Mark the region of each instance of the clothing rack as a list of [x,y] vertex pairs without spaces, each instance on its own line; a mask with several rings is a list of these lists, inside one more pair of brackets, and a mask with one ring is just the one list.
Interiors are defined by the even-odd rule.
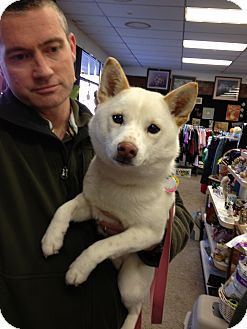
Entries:
[[210,139],[208,144],[207,147],[207,152],[204,163],[204,167],[203,172],[200,183],[201,183],[201,192],[205,193],[206,192],[209,181],[209,176],[212,175],[214,176],[218,174],[218,161],[223,155],[223,154],[229,150],[238,148],[239,139],[233,136],[229,135],[219,134],[219,135],[215,136]]
[[180,132],[179,138],[180,146],[180,154],[178,159],[179,161],[179,166],[185,167],[199,167],[199,159],[201,156],[203,149],[206,147],[208,138],[211,134],[212,130],[208,128],[201,126],[197,126],[189,124],[185,124],[182,128]]

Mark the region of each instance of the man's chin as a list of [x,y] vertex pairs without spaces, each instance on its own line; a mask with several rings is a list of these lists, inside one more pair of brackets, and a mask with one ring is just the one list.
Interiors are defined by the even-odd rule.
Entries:
[[59,95],[60,96],[54,95],[37,95],[37,96],[30,98],[27,100],[26,104],[33,108],[38,110],[41,111],[46,111],[58,108],[64,105],[65,106],[67,106],[67,101],[69,105],[69,96]]

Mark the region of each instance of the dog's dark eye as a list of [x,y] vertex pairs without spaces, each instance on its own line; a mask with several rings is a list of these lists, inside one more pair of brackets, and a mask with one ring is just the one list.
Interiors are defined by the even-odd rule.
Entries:
[[147,129],[149,133],[154,134],[158,133],[160,130],[160,129],[157,125],[153,124],[152,124],[147,128],[149,129]]
[[112,116],[113,121],[118,124],[123,124],[123,115],[117,114],[116,114]]

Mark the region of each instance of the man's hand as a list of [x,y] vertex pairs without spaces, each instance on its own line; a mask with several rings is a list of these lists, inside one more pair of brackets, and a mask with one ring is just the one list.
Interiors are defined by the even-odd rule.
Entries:
[[[113,235],[118,234],[124,231],[124,227],[122,225],[119,221],[114,222],[110,222],[103,220],[101,220],[97,222],[99,226],[106,236],[110,236]],[[146,251],[151,251],[155,248],[157,247],[157,244],[146,249]]]
[[98,224],[102,231],[107,235],[113,235],[118,234],[124,231],[124,228],[121,223],[117,221],[115,222],[109,222],[104,220],[100,220],[99,222],[98,220]]

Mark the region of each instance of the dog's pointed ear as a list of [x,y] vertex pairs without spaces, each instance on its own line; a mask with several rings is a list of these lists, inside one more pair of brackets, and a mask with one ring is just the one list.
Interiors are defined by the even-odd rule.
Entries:
[[178,126],[179,127],[186,123],[189,117],[189,115],[192,111],[196,102],[196,100],[198,92],[198,84],[195,82],[190,82],[174,90],[164,97],[164,98],[168,105],[172,115],[175,117],[175,120]]
[[121,91],[130,87],[126,76],[121,66],[118,61],[114,58],[112,57],[108,57],[104,65],[103,70],[101,75],[101,79],[99,89],[97,94],[99,103],[103,103],[104,102],[110,97],[112,97],[116,95]]

